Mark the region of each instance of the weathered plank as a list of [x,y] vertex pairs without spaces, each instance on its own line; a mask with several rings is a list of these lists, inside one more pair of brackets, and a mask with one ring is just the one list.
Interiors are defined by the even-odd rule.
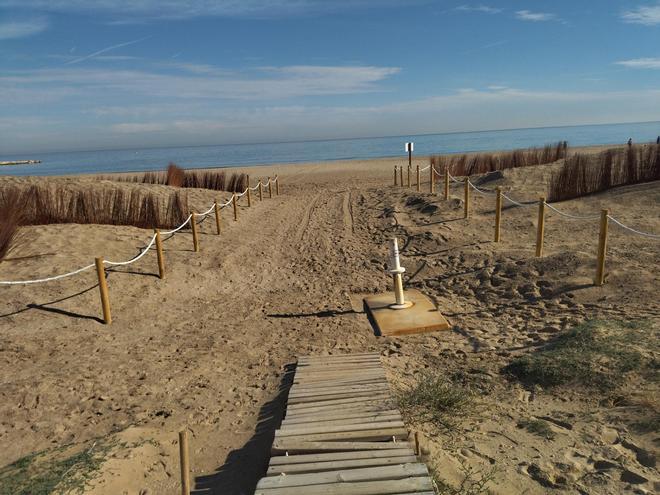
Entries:
[[290,487],[259,489],[255,490],[255,495],[370,495],[385,495],[408,494],[422,492],[429,492],[433,493],[433,487],[429,476],[417,477],[400,480],[391,480],[381,481],[325,484],[297,487]]
[[301,435],[307,435],[321,433],[331,433],[353,431],[361,431],[376,430],[386,428],[405,428],[404,422],[400,421],[371,422],[363,424],[355,424],[328,426],[324,422],[320,422],[313,426],[307,425],[292,427],[287,427],[275,431],[275,437],[283,437]]
[[305,441],[298,439],[275,439],[272,445],[272,450],[273,454],[282,453],[294,454],[353,451],[370,450],[411,449],[410,445],[407,441],[387,442],[376,441],[372,442],[365,442],[351,441],[337,442]]
[[413,454],[405,456],[389,457],[371,457],[363,459],[337,460],[332,461],[274,465],[269,467],[267,472],[267,476],[276,476],[283,473],[287,475],[316,472],[333,471],[344,469],[383,466],[387,466],[417,462],[417,457]]
[[402,420],[400,413],[396,410],[383,411],[385,412],[368,413],[360,412],[352,415],[348,415],[344,412],[336,414],[313,416],[309,417],[286,419],[282,421],[281,428],[299,426],[321,422],[325,425],[330,426],[346,424],[357,424],[381,421],[385,421]]
[[305,463],[325,462],[347,460],[354,460],[374,458],[389,458],[401,456],[410,456],[414,455],[413,450],[402,448],[395,448],[393,449],[358,451],[335,452],[308,454],[303,454],[283,456],[275,456],[271,458],[270,465],[272,466]]
[[382,480],[394,480],[405,479],[413,477],[428,476],[428,471],[425,465],[420,463],[409,463],[390,466],[373,467],[339,470],[319,473],[282,475],[263,478],[257,483],[257,489],[287,487],[307,486],[340,482],[338,483],[363,482]]

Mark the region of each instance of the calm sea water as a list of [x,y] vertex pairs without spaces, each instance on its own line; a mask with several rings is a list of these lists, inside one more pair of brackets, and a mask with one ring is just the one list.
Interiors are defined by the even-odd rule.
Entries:
[[422,155],[511,149],[542,145],[565,140],[572,146],[608,144],[623,144],[630,138],[635,142],[654,142],[660,134],[660,122],[653,122],[524,129],[390,137],[278,143],[156,148],[45,153],[16,156],[0,156],[0,161],[9,160],[34,159],[42,160],[42,164],[0,167],[0,175],[51,175],[163,170],[170,161],[186,168],[223,167],[236,165],[247,166],[276,163],[290,163],[405,156],[404,142],[414,141],[414,154]]

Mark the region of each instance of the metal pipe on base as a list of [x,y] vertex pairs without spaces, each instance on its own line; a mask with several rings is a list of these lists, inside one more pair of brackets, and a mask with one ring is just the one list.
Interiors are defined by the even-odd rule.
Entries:
[[393,288],[395,295],[395,303],[388,306],[392,309],[405,309],[411,307],[414,303],[405,301],[402,280],[402,274],[405,273],[405,268],[401,267],[400,262],[398,243],[397,238],[392,238],[390,246],[390,264],[391,268],[387,271],[393,275]]

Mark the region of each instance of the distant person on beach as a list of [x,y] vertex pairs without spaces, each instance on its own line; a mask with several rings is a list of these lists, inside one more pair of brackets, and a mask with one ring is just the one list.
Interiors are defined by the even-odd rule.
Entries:
[[632,138],[629,138],[628,142],[627,143],[630,148],[632,145]]

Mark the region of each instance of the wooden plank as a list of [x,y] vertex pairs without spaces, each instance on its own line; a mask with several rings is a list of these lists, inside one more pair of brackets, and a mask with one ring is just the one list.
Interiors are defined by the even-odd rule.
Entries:
[[351,357],[380,357],[380,352],[368,352],[366,353],[357,353],[345,354],[323,355],[315,355],[299,356],[298,358],[299,362],[301,360],[332,358]]
[[297,404],[289,404],[287,408],[287,414],[311,409],[318,407],[325,408],[327,409],[336,406],[343,405],[347,407],[350,404],[362,404],[378,402],[390,403],[394,402],[389,394],[382,394],[378,395],[365,397],[358,397],[342,398],[320,401]]
[[352,431],[347,431],[293,435],[289,436],[276,434],[275,441],[285,442],[289,441],[312,442],[329,442],[352,441],[384,441],[392,439],[401,440],[406,440],[409,434],[405,427],[387,427],[383,428]]
[[433,487],[430,479],[427,475],[426,477],[417,477],[400,480],[394,480],[332,484],[325,484],[309,486],[295,487],[288,487],[265,489],[257,489],[254,495],[387,495],[406,494],[422,492],[429,492],[433,493]]
[[296,418],[282,420],[281,428],[310,424],[321,422],[325,425],[330,426],[346,424],[358,424],[372,422],[398,420],[402,420],[400,413],[396,410],[389,410],[389,411],[373,413],[360,413],[348,416],[344,413],[335,414],[324,417],[301,418],[295,419]]
[[365,404],[343,405],[335,406],[328,408],[315,408],[311,410],[305,410],[298,412],[292,412],[287,414],[287,419],[297,420],[314,418],[318,420],[322,420],[324,416],[341,414],[342,413],[377,413],[389,410],[391,410],[393,406],[391,402],[382,401]]
[[385,390],[389,390],[389,387],[387,383],[371,383],[369,384],[341,386],[333,386],[314,388],[299,390],[294,387],[289,391],[289,398],[304,397],[315,395],[315,396],[330,395],[334,393],[342,393],[366,391]]
[[322,484],[337,483],[363,482],[381,480],[395,480],[428,476],[428,471],[425,465],[421,463],[409,463],[390,466],[371,467],[306,474],[291,474],[262,478],[257,485],[257,490],[271,488],[288,487],[309,486]]
[[369,450],[411,449],[410,445],[407,441],[387,442],[358,442],[354,441],[350,442],[319,442],[305,441],[298,439],[275,439],[272,445],[272,450],[273,454],[282,453],[296,454],[330,452],[339,452]]
[[282,474],[290,475],[291,474],[298,474],[329,471],[335,471],[345,469],[397,465],[417,462],[416,455],[409,455],[407,456],[388,457],[376,458],[372,457],[365,459],[356,459],[339,461],[319,462],[291,464],[285,465],[277,465],[269,467],[266,476],[276,476]]
[[300,376],[293,379],[293,385],[301,385],[312,386],[316,384],[336,382],[348,382],[372,380],[377,379],[386,380],[386,377],[384,373],[360,373],[362,374],[349,373],[351,374],[327,376],[307,377]]
[[331,401],[339,399],[362,398],[367,398],[387,396],[387,390],[381,390],[351,391],[344,393],[337,393],[321,395],[305,395],[297,397],[290,397],[288,400],[288,405],[297,405],[311,403],[318,403]]
[[375,376],[377,375],[363,377],[354,375],[342,378],[319,380],[308,382],[294,380],[291,388],[298,388],[300,389],[316,387],[337,386],[349,384],[372,383],[388,383],[385,376]]
[[289,455],[275,456],[271,458],[270,466],[288,465],[302,463],[329,462],[335,461],[364,459],[377,458],[388,458],[402,456],[410,456],[414,455],[413,449],[398,448],[393,449],[358,451],[336,452],[309,454]]
[[386,428],[405,428],[403,421],[398,421],[394,421],[372,422],[361,424],[338,425],[332,426],[327,425],[323,422],[313,425],[291,426],[276,430],[275,437],[281,437],[322,433],[329,433],[353,431],[359,431],[374,430]]

